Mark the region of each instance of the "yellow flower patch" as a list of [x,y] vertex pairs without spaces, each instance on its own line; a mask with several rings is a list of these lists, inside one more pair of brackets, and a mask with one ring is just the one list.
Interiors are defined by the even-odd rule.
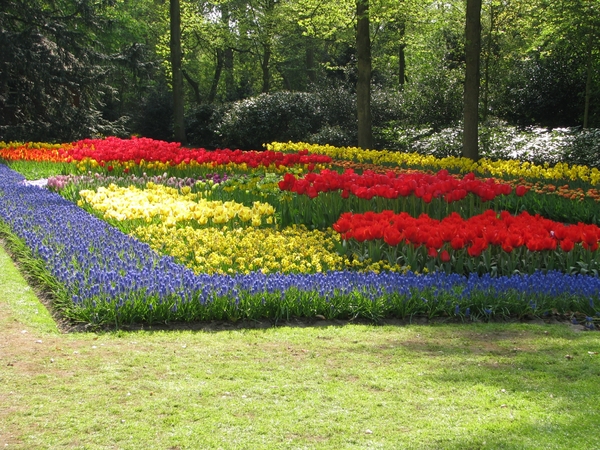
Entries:
[[265,273],[312,273],[339,270],[350,267],[367,270],[391,270],[384,264],[373,264],[369,261],[352,263],[346,258],[336,253],[335,249],[340,241],[339,235],[330,229],[326,231],[308,230],[302,226],[287,228],[279,231],[274,229],[234,228],[209,228],[195,229],[191,227],[169,228],[163,225],[152,225],[135,228],[132,233],[135,237],[147,243],[159,253],[168,254],[198,273],[218,274],[247,273],[258,271]]
[[189,189],[185,189],[181,192],[174,188],[152,183],[148,183],[145,190],[133,186],[121,187],[112,184],[107,187],[101,187],[96,190],[80,190],[80,206],[87,205],[102,213],[105,219],[111,219],[119,221],[141,219],[149,223],[156,219],[167,226],[173,226],[178,223],[191,221],[199,225],[225,224],[235,220],[255,226],[275,223],[274,213],[275,209],[270,204],[255,201],[251,207],[232,201],[211,201],[204,199],[198,194],[191,193]]
[[147,243],[158,252],[170,255],[185,264],[197,273],[247,273],[260,270],[264,273],[310,273],[342,269],[347,261],[335,252],[335,245],[339,240],[339,235],[331,230],[325,232],[308,230],[304,227],[293,227],[278,231],[274,229],[234,228],[209,228],[195,229],[191,227],[185,227],[173,229],[159,224],[136,228],[132,233],[137,238]]

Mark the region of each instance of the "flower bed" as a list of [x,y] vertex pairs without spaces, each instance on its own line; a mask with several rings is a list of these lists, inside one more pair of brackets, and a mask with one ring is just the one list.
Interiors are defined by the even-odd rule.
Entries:
[[[1,155],[10,164],[10,154],[21,160],[70,161],[84,174],[50,178],[46,189],[23,184],[23,177],[0,164],[0,219],[46,267],[48,282],[54,283],[62,312],[71,319],[97,324],[150,323],[160,321],[263,319],[281,320],[292,317],[365,318],[376,321],[388,317],[408,318],[415,315],[480,318],[576,313],[592,328],[600,295],[598,227],[592,223],[565,224],[552,219],[562,203],[538,200],[552,194],[528,189],[538,179],[481,178],[477,175],[432,171],[435,167],[383,173],[345,170],[328,155],[316,155],[306,151],[208,152],[145,139],[121,140],[111,139],[72,143],[61,147],[26,144],[4,146]],[[588,199],[572,201],[580,214],[585,214]],[[546,213],[522,210],[525,205],[542,205]],[[373,158],[370,151],[357,159]]]

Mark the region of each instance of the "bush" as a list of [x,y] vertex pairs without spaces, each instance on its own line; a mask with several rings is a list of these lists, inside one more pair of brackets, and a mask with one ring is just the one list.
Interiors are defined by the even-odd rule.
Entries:
[[[462,83],[457,71],[440,71],[436,73],[427,73],[413,82],[405,84],[402,89],[386,89],[374,88],[372,94],[373,129],[377,148],[382,148],[406,151],[417,140],[453,126],[462,118]],[[442,147],[452,146],[452,148],[440,148],[440,155],[445,155],[457,151],[454,145],[440,140]]]
[[574,134],[572,144],[568,151],[565,153],[564,160],[570,164],[574,164],[585,165],[591,167],[595,167],[600,169],[600,129],[584,129]]
[[315,94],[283,91],[272,94],[264,94],[251,98],[235,102],[226,110],[216,128],[216,133],[222,146],[231,148],[250,149],[261,149],[264,143],[276,141],[300,141],[317,132],[324,121],[323,115],[319,108]]
[[378,86],[373,86],[371,93],[371,104],[373,123],[374,127],[381,127],[386,124],[399,122],[407,119],[407,114],[403,107],[403,91],[396,89],[384,89]]
[[141,105],[135,121],[133,125],[133,132],[142,136],[154,139],[167,141],[172,140],[173,134],[173,124],[172,95],[168,87],[163,83],[159,83],[149,91]]
[[463,85],[461,75],[456,71],[443,71],[439,71],[426,74],[414,82],[406,84],[400,94],[398,102],[401,109],[399,118],[403,123],[413,125],[425,125],[432,128],[436,131],[455,123],[462,118],[463,102]]
[[576,126],[580,124],[583,111],[583,96],[585,89],[585,77],[579,69],[582,65],[581,61],[577,61],[571,52],[565,50],[553,52],[548,56],[542,56],[538,53],[534,53],[528,59],[516,62],[504,85],[504,89],[493,103],[497,115],[508,121],[522,126],[537,125],[552,127]]
[[304,142],[315,144],[325,145],[327,144],[339,147],[350,146],[356,145],[357,137],[356,130],[352,131],[344,129],[338,125],[332,126],[328,125],[324,125],[318,132],[309,136]]
[[356,136],[357,126],[356,94],[354,88],[342,83],[336,84],[331,82],[315,88],[315,95],[318,107],[323,120],[322,126],[329,127],[338,127],[347,134]]
[[205,148],[213,149],[220,146],[220,139],[216,132],[216,128],[223,116],[224,111],[224,107],[213,104],[202,104],[194,107],[186,113],[186,135],[188,144]]

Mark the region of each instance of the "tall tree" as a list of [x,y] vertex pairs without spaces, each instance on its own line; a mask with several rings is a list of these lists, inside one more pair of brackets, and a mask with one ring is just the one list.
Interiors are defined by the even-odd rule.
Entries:
[[[225,75],[225,99],[228,101],[235,99],[234,63],[234,50],[229,39],[225,41],[225,47],[223,51],[223,60]],[[223,29],[229,38],[231,36],[230,29],[230,8],[228,3],[225,2],[220,4],[221,14],[221,24]]]
[[[406,45],[403,41],[398,44],[398,80],[399,86],[403,86],[405,83],[407,78],[406,75],[406,58],[405,53]],[[403,40],[405,35],[406,26],[405,22],[400,22],[398,26],[399,33],[401,37],[401,40]]]
[[170,0],[170,54],[172,73],[173,95],[174,139],[182,144],[186,144],[186,138],[184,116],[184,106],[182,60],[181,37],[181,12],[179,0]]
[[479,116],[478,111],[480,78],[479,74],[481,39],[481,25],[480,21],[481,11],[481,0],[467,0],[465,35],[465,75],[464,98],[464,108],[463,149],[462,153],[464,157],[469,158],[475,161],[479,159],[478,142],[478,128]]
[[555,10],[555,15],[551,14],[550,20],[554,22],[562,39],[574,45],[575,51],[582,54],[581,60],[584,61],[585,67],[582,71],[585,78],[585,83],[583,113],[583,127],[588,129],[591,103],[591,97],[594,80],[594,64],[597,60],[598,44],[600,37],[600,6],[597,1],[585,0],[561,0],[548,6]]
[[99,109],[104,93],[112,88],[106,84],[106,69],[104,65],[109,59],[97,38],[105,23],[95,2],[83,0],[78,2],[59,2],[39,0],[4,0],[0,9],[0,110],[0,140],[25,140],[68,141],[98,133],[107,134],[124,133],[118,126],[102,117]]
[[365,149],[369,149],[374,148],[372,128],[371,101],[371,78],[372,74],[371,59],[370,27],[369,14],[369,0],[357,0],[356,4],[357,8],[357,27],[356,38],[357,64],[358,76],[356,89],[357,95],[358,140],[358,147]]
[[586,70],[587,74],[586,79],[586,84],[584,105],[584,109],[583,128],[589,128],[589,120],[590,102],[592,89],[592,85],[593,77],[592,79],[593,67],[593,56],[594,38],[593,27],[588,34],[588,39],[586,55]]
[[483,112],[482,120],[486,121],[489,109],[488,105],[489,103],[490,77],[490,68],[493,44],[493,39],[495,28],[495,6],[493,0],[489,6],[489,26],[485,48],[484,66],[483,73],[484,71],[483,90],[483,102],[482,106]]

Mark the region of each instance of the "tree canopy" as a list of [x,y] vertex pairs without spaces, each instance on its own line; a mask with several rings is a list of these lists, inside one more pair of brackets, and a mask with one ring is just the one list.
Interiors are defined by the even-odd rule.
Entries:
[[[373,139],[362,144],[377,147],[384,128],[389,130],[399,123],[438,129],[463,121],[463,97],[469,40],[465,34],[467,0],[178,0],[180,15],[179,39],[181,50],[180,64],[174,59],[171,0],[5,0],[0,7],[0,140],[69,140],[87,136],[141,134],[166,139],[181,139],[173,114],[174,99],[180,98],[185,115],[183,126],[192,139],[211,139],[215,146],[219,144],[219,121],[236,101],[287,91],[314,94],[323,126],[319,140],[348,129],[344,138],[357,144],[360,112],[366,95],[370,100]],[[480,0],[480,68],[475,72],[481,89],[472,114],[481,122],[493,116],[517,125],[600,127],[600,6],[593,0]],[[365,85],[365,67],[370,73]]]

